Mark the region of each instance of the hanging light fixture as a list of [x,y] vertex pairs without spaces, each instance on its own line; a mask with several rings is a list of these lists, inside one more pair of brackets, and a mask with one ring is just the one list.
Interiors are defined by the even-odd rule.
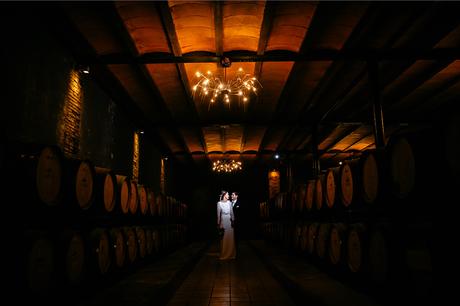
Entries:
[[242,170],[242,164],[240,161],[236,161],[232,159],[223,159],[215,161],[214,160],[212,170],[216,172],[230,173],[233,172]]
[[197,80],[192,88],[193,95],[199,95],[203,100],[207,100],[209,104],[208,109],[214,104],[223,103],[229,107],[232,102],[236,101],[244,105],[250,100],[251,96],[256,95],[262,86],[258,80],[253,76],[245,72],[241,66],[237,71],[236,76],[232,79],[227,79],[227,68],[231,66],[231,62],[229,58],[223,57],[220,63],[223,68],[223,76],[214,75],[210,70],[205,73],[198,71],[194,74]]

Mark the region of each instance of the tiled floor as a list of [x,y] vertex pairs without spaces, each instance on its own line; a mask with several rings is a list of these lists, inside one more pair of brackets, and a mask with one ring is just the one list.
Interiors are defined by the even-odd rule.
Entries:
[[228,261],[220,261],[218,258],[218,245],[213,245],[204,255],[192,272],[181,285],[167,305],[169,306],[183,306],[187,305],[194,306],[247,306],[251,305],[264,306],[285,306],[296,305],[287,293],[273,277],[247,244],[242,242],[239,247],[236,260]]

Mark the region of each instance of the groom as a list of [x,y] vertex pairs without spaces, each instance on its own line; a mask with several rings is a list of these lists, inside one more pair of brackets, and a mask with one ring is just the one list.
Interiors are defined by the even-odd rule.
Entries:
[[234,218],[233,225],[235,241],[235,245],[237,248],[240,237],[240,232],[239,226],[241,222],[240,218],[241,218],[241,210],[240,202],[238,199],[238,192],[232,192],[231,195],[231,199],[233,212]]

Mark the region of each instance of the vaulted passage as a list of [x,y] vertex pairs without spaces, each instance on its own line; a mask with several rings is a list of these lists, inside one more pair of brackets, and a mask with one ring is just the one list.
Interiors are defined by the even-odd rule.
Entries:
[[[2,62],[0,140],[0,170],[5,180],[2,184],[6,225],[7,288],[17,299],[48,304],[115,305],[353,305],[390,304],[398,298],[406,304],[435,302],[433,271],[437,260],[455,262],[439,241],[438,229],[443,234],[456,206],[460,182],[460,2],[449,1],[189,1],[0,2],[0,55]],[[217,247],[222,238],[222,251]]]

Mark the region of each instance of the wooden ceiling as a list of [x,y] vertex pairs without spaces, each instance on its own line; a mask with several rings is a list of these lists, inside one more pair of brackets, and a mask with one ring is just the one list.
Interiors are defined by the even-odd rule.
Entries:
[[[453,2],[379,2],[279,1],[191,1],[66,3],[58,5],[61,15],[52,20],[79,60],[92,64],[92,74],[114,96],[130,107],[140,124],[160,138],[166,151],[180,160],[199,164],[226,154],[249,161],[270,159],[275,151],[310,158],[313,146],[317,146],[321,160],[336,160],[357,152],[375,147],[372,123],[372,103],[377,99],[382,104],[386,137],[406,126],[425,122],[452,106],[460,96],[460,4]],[[226,72],[231,78],[239,67],[255,76],[264,88],[246,104],[233,104],[229,107],[209,104],[192,92],[196,71],[222,72],[220,56],[229,57],[233,64]],[[378,83],[371,83],[369,76],[372,67],[376,67],[375,73]]]

